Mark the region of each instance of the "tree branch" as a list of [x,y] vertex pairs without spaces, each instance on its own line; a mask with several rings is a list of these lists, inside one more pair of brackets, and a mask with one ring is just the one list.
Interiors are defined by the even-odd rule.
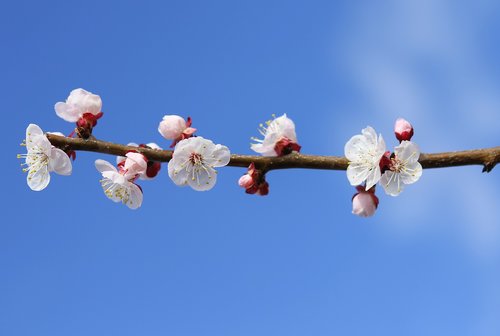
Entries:
[[[243,167],[247,167],[253,162],[257,168],[265,172],[277,169],[297,168],[312,169],[339,170],[346,170],[348,165],[348,161],[345,157],[329,156],[307,155],[296,153],[280,157],[268,157],[234,154],[231,155],[231,159],[228,166]],[[159,150],[129,146],[92,139],[71,138],[50,134],[46,136],[53,145],[65,151],[71,150],[78,151],[88,151],[109,154],[117,156],[123,156],[130,151],[136,151],[141,153],[146,156],[149,160],[163,162],[168,162],[172,157],[173,150]],[[419,160],[423,168],[440,168],[469,165],[483,165],[483,172],[490,172],[496,164],[500,162],[500,146],[491,148],[472,150],[428,154],[422,153]]]

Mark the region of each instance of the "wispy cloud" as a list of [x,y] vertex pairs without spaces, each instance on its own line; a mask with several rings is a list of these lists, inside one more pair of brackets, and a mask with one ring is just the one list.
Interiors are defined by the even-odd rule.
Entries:
[[[500,120],[500,83],[489,71],[488,56],[481,46],[481,26],[485,20],[494,19],[488,15],[495,3],[487,1],[458,5],[455,1],[418,0],[412,1],[391,1],[384,4],[369,4],[353,13],[346,35],[349,39],[343,54],[344,69],[356,85],[359,95],[363,96],[366,110],[373,111],[376,117],[389,123],[399,116],[404,116],[417,125],[415,141],[426,151],[441,151],[484,146],[499,140],[498,127]],[[500,198],[494,186],[499,184],[498,174],[482,175],[478,166],[475,171],[461,168],[429,173],[425,172],[418,186],[410,187],[397,200],[398,206],[391,204],[391,212],[380,211],[384,221],[395,224],[388,226],[401,228],[401,218],[411,211],[413,220],[405,226],[408,231],[424,230],[428,233],[443,229],[450,230],[459,236],[464,246],[474,255],[483,259],[500,257],[500,231],[496,209],[500,203]],[[441,218],[440,225],[425,225],[437,216]]]

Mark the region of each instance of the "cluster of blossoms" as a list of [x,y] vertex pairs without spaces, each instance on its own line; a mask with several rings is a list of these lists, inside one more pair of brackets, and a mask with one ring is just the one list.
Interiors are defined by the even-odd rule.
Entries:
[[[372,216],[375,212],[379,202],[375,192],[375,186],[378,182],[388,195],[396,196],[409,184],[415,183],[422,175],[422,168],[418,160],[420,153],[418,146],[410,141],[414,131],[410,123],[403,119],[398,119],[395,124],[395,134],[400,143],[395,147],[394,152],[387,151],[384,139],[369,126],[362,130],[361,134],[353,136],[345,145],[345,155],[349,162],[346,174],[351,185],[355,186],[357,191],[352,199],[353,213],[365,217]],[[169,148],[174,148],[171,159],[168,163],[168,176],[178,186],[189,186],[196,191],[207,191],[215,186],[217,179],[217,168],[228,165],[232,155],[227,147],[195,135],[197,129],[192,127],[192,118],[185,119],[176,115],[165,115],[158,125],[158,131],[166,139],[172,141]],[[152,142],[145,144],[128,143],[129,149],[125,156],[116,157],[116,167],[110,163],[100,159],[95,161],[95,166],[102,176],[100,182],[105,195],[114,202],[120,202],[135,210],[142,205],[143,198],[142,188],[136,183],[138,179],[147,180],[155,178],[161,169],[161,162],[150,160],[141,153],[144,149],[164,151],[158,144]],[[30,124],[26,131],[26,139],[23,145],[27,146],[27,154],[19,154],[18,158],[24,159],[23,169],[27,173],[27,184],[33,190],[43,190],[50,183],[50,171],[62,175],[70,175],[72,171],[71,158],[75,159],[75,152],[70,149],[54,147],[38,125]],[[97,95],[80,88],[72,91],[66,101],[56,103],[54,107],[57,115],[66,121],[76,123],[76,127],[68,137],[76,136],[83,139],[89,139],[97,122],[103,115],[101,98]],[[294,122],[285,114],[259,125],[259,131],[264,139],[252,138],[251,149],[265,157],[280,157],[300,152],[301,147],[298,143]],[[269,191],[269,184],[266,180],[267,167],[252,162],[238,183],[248,194],[267,195]],[[52,134],[62,136],[61,132]]]
[[362,130],[362,134],[353,136],[345,145],[345,155],[349,162],[347,170],[347,177],[351,185],[356,186],[357,192],[353,197],[353,213],[360,216],[367,217],[374,214],[379,202],[375,194],[375,184],[380,183],[388,195],[397,196],[402,192],[405,186],[416,182],[422,174],[422,166],[418,161],[420,154],[419,146],[410,141],[414,133],[412,125],[407,121],[400,118],[395,122],[395,134],[400,144],[394,148],[394,152],[386,151],[386,146],[382,135],[377,136],[375,130],[369,126]]

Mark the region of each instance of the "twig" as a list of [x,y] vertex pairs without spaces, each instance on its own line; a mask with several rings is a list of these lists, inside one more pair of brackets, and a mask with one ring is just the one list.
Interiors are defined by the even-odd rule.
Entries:
[[[253,162],[257,168],[265,172],[271,170],[293,168],[337,170],[346,170],[348,165],[348,161],[345,157],[329,156],[307,155],[297,153],[293,153],[282,157],[268,157],[234,154],[231,155],[231,159],[228,166],[243,167],[247,167]],[[53,145],[64,150],[87,151],[109,154],[119,156],[123,156],[130,151],[136,151],[145,155],[149,160],[163,162],[168,162],[172,157],[172,150],[159,150],[129,146],[93,139],[86,140],[78,138],[69,138],[51,134],[47,134],[47,137]],[[472,150],[427,154],[421,153],[419,160],[423,168],[440,168],[469,165],[483,165],[483,172],[490,172],[496,164],[500,162],[500,146],[491,148]]]

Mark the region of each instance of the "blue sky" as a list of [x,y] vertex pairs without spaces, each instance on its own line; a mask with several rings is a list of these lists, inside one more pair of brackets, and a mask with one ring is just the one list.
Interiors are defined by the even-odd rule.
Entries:
[[498,216],[500,176],[498,170],[483,175],[479,166],[424,171],[422,178],[395,199],[378,192],[381,203],[375,217],[365,220],[350,214],[353,190],[343,172],[300,170],[276,171],[268,175],[271,192],[268,197],[247,196],[235,183],[244,171],[238,168],[221,168],[216,188],[206,194],[175,186],[167,177],[165,165],[155,181],[143,181],[144,205],[136,212],[104,198],[93,163],[98,158],[113,160],[111,156],[78,152],[71,177],[54,176],[48,188],[39,194],[28,189],[16,158],[27,124],[36,123],[45,130],[69,133],[72,126],[55,116],[54,103],[64,100],[72,89],[82,87],[102,96],[104,115],[94,133],[96,137],[120,143],[154,141],[167,148],[169,143],[160,137],[156,127],[164,114],[191,115],[199,134],[229,147],[232,152],[250,154],[249,143],[258,125],[274,114],[286,113],[296,122],[298,138],[305,154],[342,155],[345,142],[369,124],[383,134],[389,147],[397,144],[391,133],[395,118],[402,116],[414,123],[416,141],[424,153],[499,146],[500,91],[499,6],[495,1],[411,1],[370,2],[296,1],[216,1],[112,2],[30,1],[5,3],[0,14],[0,36],[3,43],[1,92],[4,96],[4,136],[8,141],[0,233],[0,335],[8,335],[404,335],[500,335],[500,223]]

